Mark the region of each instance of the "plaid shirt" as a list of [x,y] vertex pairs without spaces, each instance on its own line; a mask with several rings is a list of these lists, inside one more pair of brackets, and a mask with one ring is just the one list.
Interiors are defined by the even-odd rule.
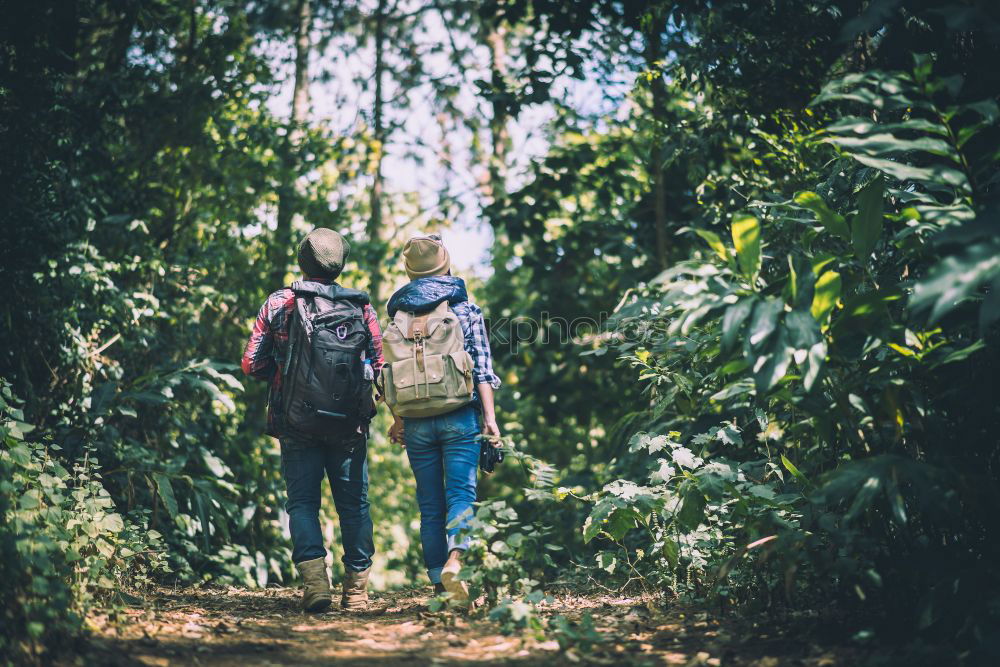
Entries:
[[[281,387],[283,364],[287,348],[290,323],[295,307],[294,292],[289,288],[282,288],[272,293],[260,309],[244,352],[241,365],[243,371],[247,376],[270,382],[267,416],[267,434],[277,437],[281,434],[281,416],[276,413],[275,407],[281,404]],[[382,335],[375,311],[371,305],[366,304],[362,310],[365,323],[371,335],[367,357],[373,360],[373,369],[377,374],[384,364],[382,348]]]
[[464,347],[473,360],[473,379],[476,384],[487,383],[497,390],[501,385],[501,379],[494,373],[490,345],[484,320],[481,309],[470,301],[463,301],[450,306],[460,321],[464,336]]

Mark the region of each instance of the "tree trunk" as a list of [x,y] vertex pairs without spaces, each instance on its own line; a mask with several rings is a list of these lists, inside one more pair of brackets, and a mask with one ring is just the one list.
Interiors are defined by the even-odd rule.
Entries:
[[[668,261],[667,257],[668,249],[666,191],[664,180],[662,160],[662,142],[657,140],[652,143],[647,169],[653,180],[654,220],[656,248],[656,258],[661,268],[667,268]],[[654,12],[645,35],[644,57],[648,69],[656,74],[651,82],[652,114],[657,121],[662,121],[667,97],[667,92],[661,72],[663,58],[661,40],[660,24]]]
[[117,73],[125,64],[129,47],[131,43],[131,36],[137,22],[140,6],[137,1],[126,4],[120,20],[115,27],[109,41],[109,45],[105,59],[105,69],[111,73]]
[[285,140],[285,168],[282,182],[278,185],[278,200],[277,223],[270,254],[272,286],[284,284],[292,251],[291,224],[295,212],[297,197],[294,177],[286,175],[297,172],[297,149],[302,136],[302,129],[307,119],[310,101],[308,66],[311,48],[310,37],[312,18],[310,0],[298,0],[296,15],[294,77],[291,116]]
[[383,183],[382,168],[385,134],[383,115],[383,91],[385,24],[385,0],[379,0],[376,10],[374,43],[375,57],[374,75],[373,128],[374,171],[372,187],[370,195],[370,215],[366,228],[370,249],[371,264],[368,268],[370,279],[370,298],[373,304],[381,304],[380,294],[382,285],[383,264],[386,252],[386,247],[382,240],[383,227],[382,212]]
[[[494,203],[506,194],[505,182],[507,170],[507,145],[509,141],[506,109],[501,101],[495,99],[492,105],[492,116],[490,125],[492,154],[489,161],[490,195]],[[506,29],[498,22],[494,22],[485,38],[490,49],[490,65],[492,85],[495,91],[501,89],[505,86],[504,79],[507,71],[506,52]]]
[[302,127],[307,121],[310,103],[310,84],[308,72],[308,68],[311,51],[311,36],[312,18],[310,0],[299,0],[298,17],[298,22],[296,34],[296,48],[293,95],[291,117],[294,128],[300,137]]
[[[663,177],[663,172],[660,164],[654,164],[654,214],[656,237],[656,254],[661,268],[666,269],[668,265],[667,254],[668,246],[666,208],[666,192]],[[654,157],[654,162],[659,162],[659,152]]]
[[189,67],[193,65],[197,40],[197,0],[190,0],[189,17],[189,28],[187,50],[186,59]]

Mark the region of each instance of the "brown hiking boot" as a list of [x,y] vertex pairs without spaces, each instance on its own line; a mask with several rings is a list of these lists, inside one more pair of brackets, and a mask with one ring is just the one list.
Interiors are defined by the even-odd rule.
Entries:
[[367,585],[371,567],[360,572],[346,570],[343,585],[343,592],[341,600],[341,608],[352,611],[366,610],[368,607],[368,598]]
[[461,604],[469,604],[469,591],[465,582],[459,579],[459,574],[461,570],[461,564],[460,560],[449,560],[442,569],[441,580],[444,588],[451,596],[451,601]]
[[302,609],[307,612],[320,612],[329,607],[332,602],[330,585],[324,557],[295,564],[303,581],[303,592]]

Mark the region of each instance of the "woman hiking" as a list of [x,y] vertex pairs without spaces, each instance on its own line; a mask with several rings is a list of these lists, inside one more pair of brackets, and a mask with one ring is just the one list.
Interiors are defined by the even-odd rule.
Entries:
[[499,448],[499,429],[496,421],[493,392],[502,384],[493,370],[490,346],[481,309],[469,301],[464,281],[450,274],[450,255],[438,235],[412,237],[404,246],[403,261],[410,282],[394,293],[388,303],[389,321],[385,329],[385,398],[395,417],[389,439],[405,447],[416,480],[417,496],[421,517],[421,538],[425,568],[437,592],[449,592],[453,601],[468,602],[468,588],[458,579],[462,555],[468,546],[467,525],[476,499],[477,473],[483,436]]

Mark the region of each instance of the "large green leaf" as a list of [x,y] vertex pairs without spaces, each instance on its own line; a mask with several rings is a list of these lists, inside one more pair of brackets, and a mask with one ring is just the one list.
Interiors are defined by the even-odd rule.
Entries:
[[788,332],[788,339],[791,346],[798,350],[806,350],[810,348],[821,339],[820,328],[817,321],[808,311],[794,310],[785,315],[784,324]]
[[728,385],[721,390],[710,397],[710,401],[723,401],[752,392],[754,389],[754,384],[752,380],[748,378],[743,378]]
[[897,72],[887,72],[879,70],[871,70],[863,73],[852,73],[826,83],[820,93],[809,105],[815,105],[827,102],[839,101],[860,103],[878,109],[893,109],[929,106],[925,101],[915,98],[913,80],[909,74]]
[[748,214],[735,215],[732,224],[732,235],[737,254],[740,271],[748,277],[756,276],[761,267],[761,247],[760,224],[756,217]]
[[973,245],[960,254],[947,257],[931,269],[927,278],[916,284],[910,302],[910,307],[917,311],[930,310],[930,321],[935,321],[954,308],[963,300],[972,295],[983,283],[1000,278],[1000,242],[993,240]]
[[812,390],[825,362],[827,351],[827,343],[821,340],[809,348],[805,364],[805,372],[803,376],[803,383],[804,389],[808,392]]
[[722,325],[722,335],[721,344],[723,351],[728,351],[732,349],[741,326],[751,313],[756,302],[756,298],[747,298],[738,302],[727,309],[724,315]]
[[964,173],[960,170],[940,165],[925,167],[916,167],[903,162],[852,153],[853,158],[865,165],[879,170],[900,181],[915,181],[929,185],[948,186],[968,190],[968,181]]
[[841,278],[839,272],[829,270],[821,274],[816,283],[812,305],[810,310],[813,316],[820,324],[824,324],[840,297],[841,287]]
[[618,506],[618,499],[611,497],[606,497],[597,502],[584,524],[583,530],[585,543],[589,542],[601,532],[608,518]]
[[178,513],[178,507],[171,483],[168,477],[161,473],[153,473],[153,478],[159,495],[169,515],[172,519],[176,517]]
[[1000,108],[994,100],[983,100],[985,101],[966,105],[965,109],[976,113],[982,116],[982,120],[978,122],[967,125],[958,130],[956,145],[961,150],[971,139],[975,137],[983,130],[992,127],[1000,114]]
[[981,338],[968,346],[949,352],[942,358],[933,362],[928,368],[936,368],[943,365],[963,361],[986,347],[986,344]]
[[922,137],[915,139],[901,139],[892,134],[883,132],[861,137],[831,137],[829,141],[850,152],[858,151],[874,157],[884,157],[894,153],[902,153],[914,151],[924,152],[948,158],[957,161],[958,157],[954,149],[945,140],[929,137]]
[[200,453],[206,465],[215,476],[221,478],[231,474],[232,472],[219,457],[214,455],[204,448],[200,448]]
[[901,130],[915,132],[923,132],[948,137],[948,128],[939,123],[924,119],[911,118],[901,122],[880,124],[867,119],[855,116],[849,116],[840,119],[824,128],[827,132],[838,134],[847,134],[868,135],[873,132],[879,131],[884,132],[893,132]]
[[95,387],[91,395],[91,414],[95,416],[103,414],[110,405],[115,396],[117,388],[117,382],[112,381],[108,381],[100,384]]
[[664,541],[662,549],[662,553],[671,568],[676,568],[679,562],[679,548],[677,542],[669,538]]
[[680,526],[686,530],[690,531],[695,530],[704,518],[704,511],[706,504],[706,500],[703,494],[696,486],[691,486],[684,495],[681,507],[676,516],[677,521]]
[[631,530],[636,526],[636,521],[640,519],[639,514],[633,509],[629,507],[619,507],[612,512],[603,528],[614,540],[620,540]]
[[787,329],[783,326],[778,329],[777,335],[773,337],[764,351],[758,353],[753,364],[755,385],[759,395],[770,390],[784,377],[791,362],[794,349],[790,343]]
[[784,309],[784,303],[782,299],[773,297],[757,303],[751,318],[747,340],[747,349],[755,348],[761,345],[776,329],[781,315]]
[[106,515],[101,519],[99,526],[102,530],[116,534],[124,530],[125,526],[122,516],[114,512]]
[[201,531],[203,547],[207,552],[210,548],[210,534],[212,531],[212,525],[205,493],[198,491],[192,491],[192,496],[195,502],[194,503],[201,525]]
[[803,473],[783,454],[780,457],[782,464],[796,479],[808,486],[812,484]]
[[861,191],[858,200],[858,211],[852,221],[852,243],[855,255],[859,260],[864,261],[869,257],[882,233],[883,217],[884,178],[880,175]]
[[711,231],[700,229],[694,229],[695,233],[707,242],[710,247],[721,260],[728,263],[730,258],[727,250],[725,246],[718,235]]
[[843,216],[831,210],[820,196],[813,192],[805,191],[797,194],[794,199],[797,204],[812,211],[826,230],[833,235],[846,239],[850,239],[850,232],[847,224]]

